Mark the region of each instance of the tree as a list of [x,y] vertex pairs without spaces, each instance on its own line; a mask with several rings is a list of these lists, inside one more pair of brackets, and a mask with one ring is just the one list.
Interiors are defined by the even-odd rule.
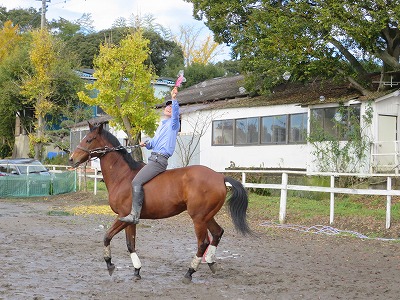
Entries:
[[[143,131],[151,135],[154,131],[159,117],[154,109],[159,100],[155,98],[153,89],[150,83],[154,76],[152,68],[146,63],[149,59],[150,51],[148,47],[150,41],[144,38],[141,30],[136,30],[125,38],[120,41],[119,45],[109,44],[103,44],[100,48],[100,54],[94,59],[95,72],[93,75],[97,80],[92,84],[87,85],[87,89],[93,91],[98,90],[98,97],[92,98],[82,91],[78,94],[80,99],[87,104],[100,106],[108,115],[112,116],[114,125],[124,130],[131,145],[137,145],[140,139],[140,134]],[[137,149],[133,154],[136,160],[142,160],[141,150]]]
[[18,33],[19,30],[18,25],[14,26],[13,26],[11,21],[6,21],[3,26],[3,27],[0,31],[0,61],[10,53],[11,53],[13,49],[14,49],[21,39],[21,37]]
[[12,9],[7,11],[6,7],[0,7],[0,22],[2,25],[3,23],[10,20],[14,26],[18,24],[20,32],[28,32],[34,29],[40,28],[41,22],[41,13],[33,8],[23,9]]
[[221,77],[225,75],[225,70],[222,68],[212,64],[208,64],[206,65],[199,63],[192,63],[192,64],[184,69],[184,73],[185,75],[186,81],[184,85],[187,87],[189,87],[193,85],[204,81],[208,79],[212,79],[217,77]]
[[61,86],[75,86],[77,83],[77,76],[73,71],[75,66],[74,61],[70,59],[61,40],[54,37],[46,30],[32,31],[32,43],[31,41],[29,56],[31,68],[31,72],[25,72],[20,86],[21,90],[20,95],[27,98],[24,105],[33,107],[35,119],[35,126],[34,130],[30,135],[30,141],[34,149],[34,158],[42,160],[44,145],[49,142],[48,136],[46,134],[46,116],[57,111],[60,106],[64,105],[70,94],[68,93],[61,95],[56,91],[60,91]]
[[12,48],[12,51],[4,51],[1,56],[0,61],[0,112],[1,116],[0,121],[0,132],[1,144],[7,146],[7,148],[12,149],[14,144],[16,117],[16,115],[19,115],[21,120],[21,125],[26,131],[31,123],[28,115],[22,113],[24,106],[24,102],[25,98],[21,97],[20,92],[20,79],[22,71],[26,72],[30,72],[29,53],[29,41],[26,36],[19,36],[17,33],[17,29],[14,31],[15,35],[9,35],[10,32],[6,24],[0,32],[0,48],[5,49],[9,47]]
[[200,36],[202,29],[198,29],[193,26],[180,26],[180,34],[174,38],[176,43],[182,48],[183,53],[185,62],[185,66],[187,67],[194,63],[206,64],[211,63],[214,58],[221,53],[222,49],[218,43],[214,42],[213,38],[209,34],[204,40],[200,41]]
[[72,22],[63,18],[58,19],[60,20],[52,20],[49,25],[49,28],[51,28],[53,32],[57,34],[58,37],[65,41],[69,40],[70,39],[79,32],[79,31],[81,27],[79,24],[75,23]]
[[346,78],[352,85],[366,95],[374,90],[370,73],[376,71],[381,71],[383,79],[387,79],[392,71],[399,71],[400,33],[398,26],[400,19],[400,7],[397,1],[365,0],[340,0],[288,1],[224,0],[217,3],[210,0],[185,0],[194,4],[194,15],[198,20],[205,19],[208,27],[214,32],[216,41],[232,45],[234,55],[241,59],[244,70],[251,73],[248,77],[248,83],[251,89],[267,94],[270,88],[282,80],[282,74],[289,71],[292,80],[306,80],[318,76],[328,78],[337,77]]

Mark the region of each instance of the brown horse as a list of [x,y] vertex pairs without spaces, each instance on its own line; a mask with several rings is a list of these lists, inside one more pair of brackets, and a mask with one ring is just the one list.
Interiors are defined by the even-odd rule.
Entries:
[[[192,219],[197,239],[197,251],[184,278],[184,282],[191,282],[193,273],[197,270],[205,252],[205,259],[213,273],[215,272],[215,252],[224,231],[214,218],[225,202],[227,194],[226,181],[232,186],[231,195],[227,202],[233,223],[236,229],[244,235],[251,233],[246,220],[246,212],[248,204],[248,199],[246,191],[240,182],[216,172],[204,166],[189,166],[165,171],[144,185],[145,197],[140,219],[159,219],[174,216],[186,210]],[[112,238],[125,228],[127,246],[135,269],[134,273],[135,279],[140,279],[140,273],[141,263],[135,249],[136,225],[119,221],[118,218],[130,214],[132,199],[131,182],[137,172],[144,164],[135,161],[125,148],[121,146],[117,138],[103,128],[103,124],[95,125],[89,124],[90,132],[85,136],[70,157],[70,163],[75,167],[95,157],[100,158],[102,175],[108,191],[110,208],[118,215],[112,226],[107,230],[104,239],[104,256],[110,276],[116,267],[111,262],[111,250],[110,245]],[[212,237],[210,242],[208,230]]]

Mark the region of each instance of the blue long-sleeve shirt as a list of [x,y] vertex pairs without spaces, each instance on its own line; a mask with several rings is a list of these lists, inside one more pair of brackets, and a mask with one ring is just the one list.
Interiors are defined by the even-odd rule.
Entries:
[[179,117],[179,105],[177,100],[172,100],[172,114],[170,118],[161,121],[161,122],[157,129],[153,138],[146,142],[146,148],[155,152],[170,156],[173,154],[175,149],[177,136],[179,131],[180,126]]

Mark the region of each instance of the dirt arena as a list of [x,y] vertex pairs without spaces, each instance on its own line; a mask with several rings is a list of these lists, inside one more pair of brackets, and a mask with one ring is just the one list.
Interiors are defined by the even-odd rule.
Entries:
[[183,284],[182,279],[196,250],[193,228],[186,214],[166,220],[144,220],[139,224],[137,246],[142,265],[142,280],[134,282],[132,265],[125,244],[124,234],[117,235],[111,245],[113,260],[117,268],[113,275],[109,276],[103,257],[103,234],[114,218],[106,215],[66,216],[53,213],[76,204],[77,198],[63,196],[47,199],[28,199],[0,200],[0,253],[2,260],[0,275],[0,299],[208,299],[400,299],[400,242],[375,240],[307,233],[284,229],[263,227],[252,223],[252,228],[258,233],[258,237],[243,237],[235,232],[229,219],[223,213],[217,218],[226,230],[217,251],[218,273],[212,274],[207,265],[203,263],[193,277],[193,283]]

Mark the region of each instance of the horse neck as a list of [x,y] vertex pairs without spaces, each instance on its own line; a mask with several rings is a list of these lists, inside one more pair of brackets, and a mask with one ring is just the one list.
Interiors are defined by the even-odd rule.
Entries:
[[100,158],[100,164],[104,180],[106,182],[108,178],[109,178],[113,179],[110,181],[118,181],[122,177],[118,174],[123,174],[125,175],[131,172],[135,172],[130,168],[128,164],[124,159],[122,155],[117,152],[110,152]]

